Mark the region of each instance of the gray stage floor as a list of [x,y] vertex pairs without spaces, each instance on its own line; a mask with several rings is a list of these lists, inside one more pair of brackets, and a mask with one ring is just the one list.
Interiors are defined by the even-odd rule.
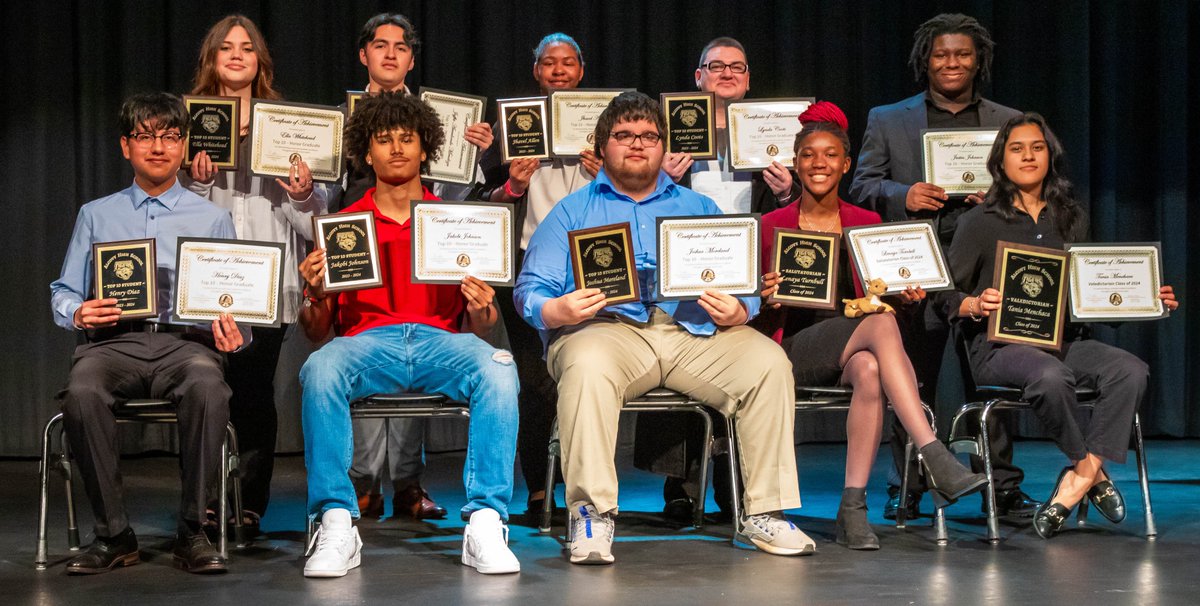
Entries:
[[[798,449],[804,507],[788,514],[820,543],[814,557],[781,558],[730,545],[728,525],[710,525],[702,530],[671,528],[659,519],[661,481],[620,461],[622,492],[613,567],[574,567],[561,557],[561,519],[550,537],[524,526],[511,526],[511,544],[524,569],[519,575],[488,577],[458,563],[462,525],[455,514],[462,502],[460,453],[430,456],[427,486],[437,500],[451,510],[451,520],[431,524],[387,519],[359,524],[365,545],[362,567],[339,580],[302,579],[304,473],[301,457],[279,458],[272,506],[263,524],[267,537],[232,555],[229,575],[199,578],[170,568],[174,508],[177,501],[177,463],[170,457],[140,457],[123,462],[128,498],[144,561],[141,565],[93,577],[66,577],[62,571],[67,552],[61,484],[52,488],[50,570],[38,572],[32,567],[37,501],[36,461],[0,461],[0,583],[2,604],[69,604],[148,603],[269,605],[394,603],[439,604],[781,604],[786,603],[861,604],[1194,604],[1200,601],[1200,467],[1200,441],[1150,441],[1148,445],[1159,538],[1151,543],[1142,536],[1144,515],[1133,462],[1110,469],[1131,508],[1126,522],[1114,527],[1093,512],[1091,524],[1044,542],[1024,521],[1003,523],[1004,542],[994,546],[981,540],[985,532],[978,497],[968,497],[949,510],[951,544],[938,548],[926,517],[900,532],[882,521],[885,454],[876,467],[870,494],[871,517],[884,547],[879,552],[852,552],[833,543],[833,521],[842,480],[843,445],[804,445]],[[1023,442],[1017,446],[1018,462],[1027,469],[1026,491],[1044,499],[1064,460],[1051,443]],[[517,489],[514,511],[524,509],[525,491]],[[90,530],[90,514],[81,506],[81,527]]]

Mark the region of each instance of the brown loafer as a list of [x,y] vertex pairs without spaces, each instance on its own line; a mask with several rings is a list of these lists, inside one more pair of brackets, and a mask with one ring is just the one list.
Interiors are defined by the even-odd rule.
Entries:
[[114,537],[106,538],[98,536],[84,552],[70,560],[66,567],[66,573],[72,575],[104,573],[121,566],[131,566],[140,562],[137,541],[131,527]]
[[414,484],[394,494],[393,506],[394,516],[406,515],[416,520],[429,519],[444,519],[448,511],[434,502],[423,488]]
[[227,573],[226,560],[211,543],[205,533],[199,532],[177,535],[173,552],[173,563],[176,567],[188,572],[199,574]]

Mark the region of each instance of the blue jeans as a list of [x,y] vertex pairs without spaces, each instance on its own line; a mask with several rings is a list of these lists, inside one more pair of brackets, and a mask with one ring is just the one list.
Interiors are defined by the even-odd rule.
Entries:
[[409,323],[374,328],[350,337],[337,337],[310,356],[299,374],[303,391],[302,414],[308,486],[308,514],[317,516],[330,509],[348,509],[355,520],[360,516],[356,495],[348,474],[354,454],[349,407],[350,401],[376,393],[417,392],[442,394],[454,400],[469,402],[470,410],[468,445],[463,475],[468,502],[462,511],[467,514],[479,509],[491,508],[507,521],[512,489],[518,418],[517,397],[519,389],[516,369],[509,352],[495,349],[472,334],[456,334],[421,324]]

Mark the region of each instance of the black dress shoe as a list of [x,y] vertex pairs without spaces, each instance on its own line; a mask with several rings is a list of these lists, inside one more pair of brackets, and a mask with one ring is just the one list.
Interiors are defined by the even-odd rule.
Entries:
[[[884,519],[891,520],[895,520],[897,516],[897,512],[900,506],[900,487],[890,486],[888,488],[889,499],[885,505],[883,512]],[[923,494],[919,492],[909,492],[907,496],[907,504],[908,510],[906,514],[906,520],[912,520],[918,518],[920,514],[920,504]]]
[[1087,493],[1087,497],[1092,505],[1108,520],[1113,523],[1119,523],[1125,519],[1126,509],[1123,497],[1111,480],[1105,479],[1092,487]]
[[67,574],[97,574],[107,572],[119,566],[131,566],[140,562],[137,541],[131,528],[128,528],[114,537],[107,538],[97,536],[91,545],[81,554],[71,559],[68,563],[66,569]]
[[204,532],[190,532],[177,535],[173,552],[173,565],[185,571],[200,574],[225,573],[227,569],[225,559],[212,544]]
[[1072,471],[1072,467],[1068,466],[1063,469],[1056,482],[1054,491],[1042,506],[1038,508],[1033,518],[1033,526],[1038,535],[1045,539],[1051,538],[1061,530],[1070,514],[1072,508],[1053,502],[1063,480],[1068,472]]
[[694,516],[695,502],[689,497],[683,497],[670,500],[664,506],[662,513],[664,518],[671,523],[688,526],[694,523]]
[[[1028,518],[1033,516],[1043,504],[1034,499],[1019,489],[996,491],[996,512],[998,516],[1008,516],[1020,518]],[[981,511],[986,512],[986,499],[981,505]]]

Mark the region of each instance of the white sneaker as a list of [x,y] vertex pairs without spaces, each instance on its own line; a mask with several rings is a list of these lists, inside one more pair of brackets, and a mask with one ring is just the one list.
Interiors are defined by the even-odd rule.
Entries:
[[567,539],[569,546],[571,564],[604,565],[614,563],[614,558],[611,551],[615,529],[615,523],[612,514],[599,514],[591,503],[571,508]]
[[489,508],[474,511],[464,531],[461,563],[475,568],[479,572],[485,574],[498,574],[515,573],[520,571],[520,564],[516,557],[508,547],[508,528],[501,520],[497,511]]
[[816,552],[816,543],[779,511],[752,515],[743,518],[739,538],[750,542],[760,550],[771,554],[788,556],[797,555],[810,555]]
[[323,514],[321,523],[314,538],[317,546],[305,565],[304,577],[341,577],[346,575],[347,571],[360,565],[362,543],[357,530],[353,525],[349,510],[344,509],[330,509]]

